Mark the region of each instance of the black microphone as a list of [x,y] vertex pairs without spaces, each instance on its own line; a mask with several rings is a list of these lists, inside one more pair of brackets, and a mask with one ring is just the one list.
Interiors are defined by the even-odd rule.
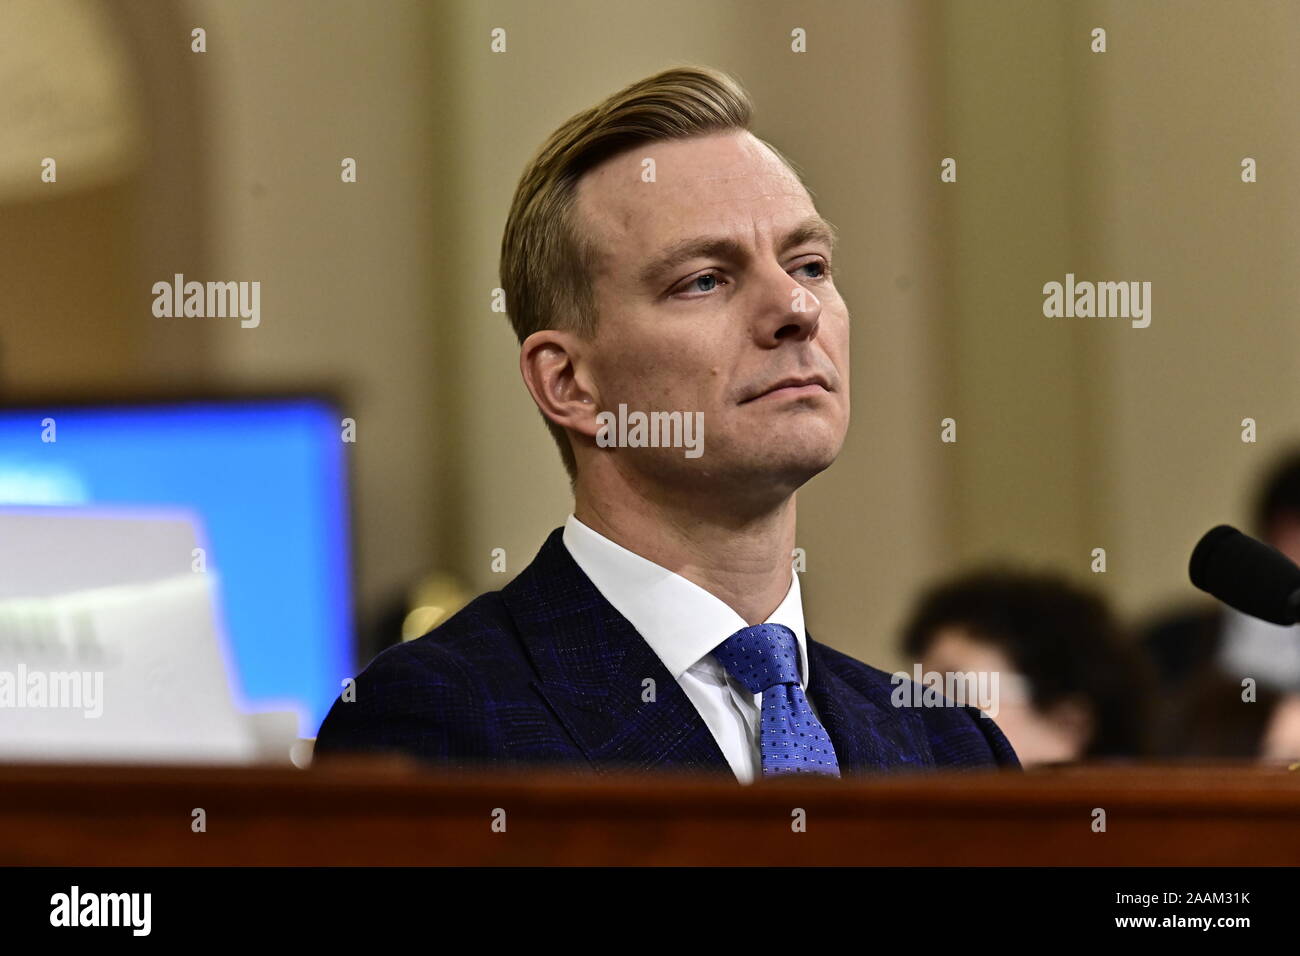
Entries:
[[1219,525],[1205,534],[1193,550],[1189,565],[1189,575],[1194,585],[1237,610],[1278,625],[1289,626],[1300,620],[1300,568],[1275,548],[1246,535],[1229,525]]

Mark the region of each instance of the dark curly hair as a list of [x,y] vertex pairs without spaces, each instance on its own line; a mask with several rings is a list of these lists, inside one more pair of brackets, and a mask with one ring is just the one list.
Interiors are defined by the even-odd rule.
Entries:
[[1041,713],[1075,695],[1085,698],[1092,708],[1093,730],[1084,754],[1085,758],[1146,756],[1152,752],[1149,664],[1128,639],[1104,599],[1056,574],[1035,572],[1008,566],[997,566],[967,573],[931,587],[917,600],[902,633],[903,650],[917,661],[930,649],[939,631],[948,626],[960,627],[976,640],[998,647],[1029,682],[1031,705]]
[[1293,447],[1272,462],[1257,490],[1253,507],[1253,521],[1256,535],[1266,540],[1275,521],[1284,517],[1300,518],[1300,447]]

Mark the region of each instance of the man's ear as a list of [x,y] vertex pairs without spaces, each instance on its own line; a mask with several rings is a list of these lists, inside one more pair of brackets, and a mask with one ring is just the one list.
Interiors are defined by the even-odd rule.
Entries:
[[549,329],[536,332],[526,338],[520,348],[520,370],[525,384],[542,414],[556,424],[594,439],[600,427],[596,419],[599,403],[594,387],[588,380],[583,365],[583,342],[574,333]]

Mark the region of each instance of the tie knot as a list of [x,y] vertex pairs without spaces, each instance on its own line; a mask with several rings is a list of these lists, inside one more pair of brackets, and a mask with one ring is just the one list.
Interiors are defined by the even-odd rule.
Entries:
[[752,693],[761,693],[776,685],[798,683],[800,676],[800,664],[795,634],[790,628],[777,624],[766,623],[740,629],[713,650],[715,657],[733,677],[739,681]]

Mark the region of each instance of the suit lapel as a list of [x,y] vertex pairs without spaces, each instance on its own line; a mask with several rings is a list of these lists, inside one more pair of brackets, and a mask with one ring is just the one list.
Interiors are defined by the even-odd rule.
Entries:
[[933,758],[924,729],[918,725],[915,714],[892,707],[887,697],[882,701],[874,700],[858,690],[836,672],[826,647],[807,636],[810,676],[806,694],[816,708],[834,747],[842,776],[872,773],[909,766],[932,766]]
[[[538,674],[534,684],[587,757],[599,771],[675,768],[731,774],[730,766],[696,708],[642,636],[605,599],[576,564],[563,544],[561,528],[553,531],[536,558],[502,593]],[[653,699],[648,699],[646,680],[653,681]]]
[[[532,682],[597,771],[675,769],[723,773],[734,779],[729,764],[692,702],[641,635],[609,603],[574,562],[556,528],[533,561],[501,592],[539,677]],[[934,764],[928,740],[915,715],[866,696],[837,673],[827,648],[807,637],[810,678],[807,691],[834,745],[842,776]],[[646,680],[653,680],[654,700],[647,700]]]

